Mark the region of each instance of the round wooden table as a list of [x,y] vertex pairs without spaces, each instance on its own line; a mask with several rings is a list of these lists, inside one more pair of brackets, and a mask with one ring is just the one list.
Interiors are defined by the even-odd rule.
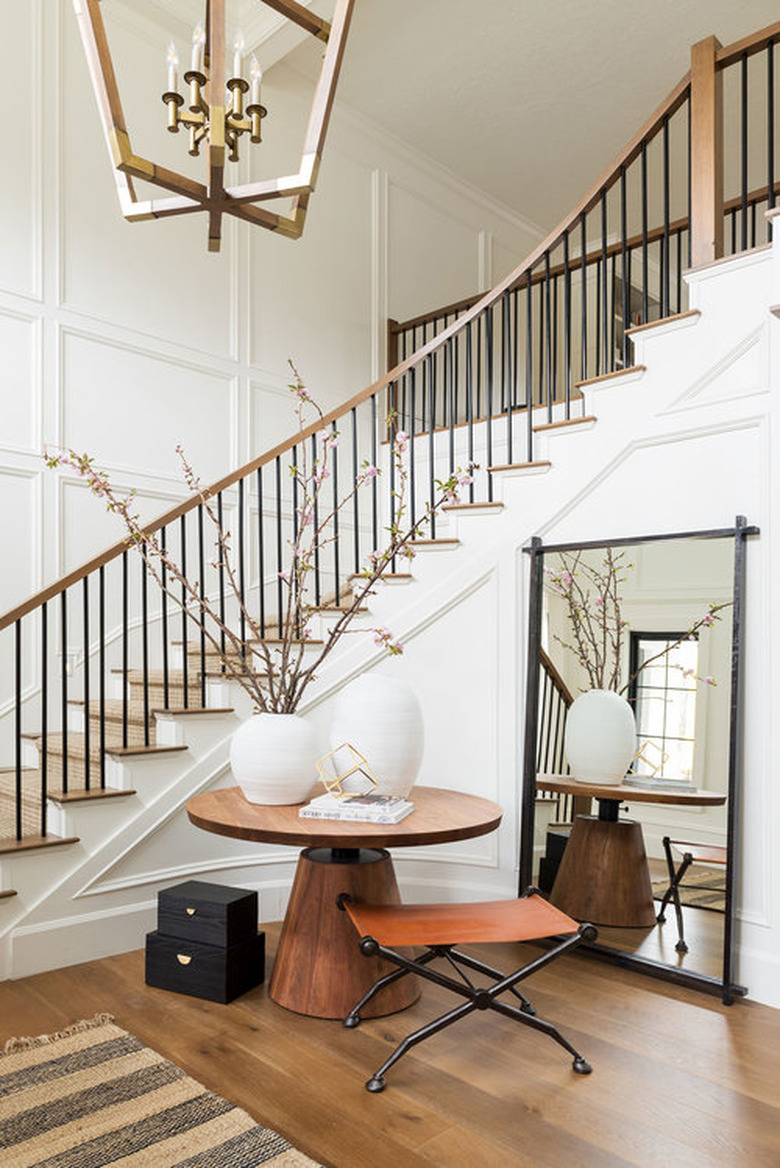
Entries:
[[725,804],[727,795],[712,792],[671,790],[622,784],[585,783],[563,775],[539,774],[536,783],[537,789],[597,799],[599,806],[598,816],[576,816],[550,895],[551,902],[577,920],[613,927],[648,927],[657,923],[651,883],[641,826],[637,821],[619,819],[620,804],[626,802],[645,802],[686,806],[713,806]]
[[[212,833],[258,842],[302,846],[269,987],[269,995],[279,1004],[298,1013],[323,1018],[343,1018],[377,978],[397,968],[377,959],[360,955],[357,936],[347,916],[335,906],[338,894],[345,891],[355,899],[380,904],[401,903],[392,861],[386,848],[436,844],[480,836],[493,831],[501,822],[502,810],[497,804],[479,797],[436,788],[415,787],[409,796],[415,810],[398,824],[390,825],[299,818],[300,805],[271,806],[248,803],[238,786],[201,793],[187,803],[187,813],[192,824]],[[379,1016],[401,1010],[416,1000],[420,992],[415,979],[407,976],[385,990],[363,1011],[366,1016]]]

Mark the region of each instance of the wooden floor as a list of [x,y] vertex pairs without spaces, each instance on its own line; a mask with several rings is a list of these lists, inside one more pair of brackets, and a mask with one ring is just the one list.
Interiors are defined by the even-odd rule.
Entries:
[[[615,1168],[620,1165],[660,1168],[778,1168],[780,1159],[780,1012],[744,1000],[727,1009],[713,997],[658,982],[572,953],[529,981],[527,991],[541,1015],[554,1021],[595,1067],[591,1077],[575,1076],[568,1055],[545,1037],[489,1012],[473,1015],[409,1053],[388,1075],[388,1087],[382,1095],[369,1095],[362,1084],[406,1032],[452,1005],[451,997],[429,984],[418,1004],[401,1014],[364,1023],[356,1030],[291,1014],[271,1002],[262,986],[226,1007],[145,987],[142,953],[135,952],[0,985],[0,1036],[46,1033],[99,1011],[113,1012],[117,1022],[212,1089],[248,1110],[259,1121],[276,1129],[320,1163],[337,1168],[413,1168],[434,1165],[462,1168]],[[518,965],[520,946],[491,946],[481,956],[508,970]],[[275,949],[279,926],[267,926],[270,951]]]

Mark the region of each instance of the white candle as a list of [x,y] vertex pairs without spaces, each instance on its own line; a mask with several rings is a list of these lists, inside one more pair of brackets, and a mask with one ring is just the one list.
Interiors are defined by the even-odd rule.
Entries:
[[179,60],[173,40],[169,45],[167,56],[167,64],[168,68],[167,75],[167,92],[177,92],[178,80],[177,71]]
[[193,71],[202,72],[205,40],[205,32],[201,24],[193,30],[191,67]]
[[256,105],[260,105],[260,90],[262,75],[262,70],[258,61],[254,54],[251,60],[250,70],[251,86],[251,104]]
[[245,42],[242,32],[238,29],[234,43],[233,72],[232,74],[233,78],[240,78],[242,71],[242,58]]

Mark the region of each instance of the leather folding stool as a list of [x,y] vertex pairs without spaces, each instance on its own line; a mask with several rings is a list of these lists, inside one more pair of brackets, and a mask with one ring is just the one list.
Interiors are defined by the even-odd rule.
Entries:
[[[481,903],[409,905],[372,905],[353,901],[346,893],[337,898],[338,907],[348,915],[358,934],[360,951],[367,957],[380,957],[399,967],[375,982],[343,1021],[349,1029],[360,1024],[360,1011],[382,988],[412,973],[450,990],[466,1001],[407,1036],[366,1083],[367,1090],[377,1093],[385,1088],[385,1074],[409,1049],[474,1011],[491,1009],[550,1036],[573,1056],[573,1070],[579,1074],[589,1074],[592,1068],[551,1023],[537,1017],[533,1006],[516,988],[519,983],[586,940],[594,940],[597,934],[593,925],[580,924],[547,902],[534,887],[529,889],[519,899]],[[457,949],[454,945],[531,941],[556,938],[558,944],[508,975]],[[492,982],[486,987],[475,985],[466,971],[483,975]],[[400,952],[399,948],[425,946],[425,951],[416,957]],[[454,974],[429,967],[436,958],[442,959]],[[520,1006],[499,999],[504,994],[512,994]]]

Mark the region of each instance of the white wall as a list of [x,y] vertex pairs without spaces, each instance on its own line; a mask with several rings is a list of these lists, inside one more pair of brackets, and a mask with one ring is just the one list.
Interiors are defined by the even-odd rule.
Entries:
[[[226,218],[222,253],[206,253],[206,219],[201,216],[127,225],[119,214],[111,172],[70,0],[0,0],[0,31],[8,51],[0,82],[4,108],[21,110],[5,124],[6,169],[0,197],[0,503],[4,520],[4,550],[14,570],[0,573],[0,613],[118,537],[115,530],[70,476],[43,471],[43,446],[71,444],[95,454],[118,485],[137,488],[141,511],[154,515],[183,494],[173,447],[182,440],[205,482],[224,474],[292,432],[286,360],[292,356],[321,402],[330,406],[360,390],[383,371],[386,316],[401,318],[473,291],[490,278],[494,248],[502,266],[523,256],[536,239],[521,219],[337,104],[319,181],[302,240],[292,242]],[[121,5],[109,6],[107,21],[129,124],[138,150],[187,172],[197,173],[182,136],[167,135],[159,93],[168,34]],[[270,112],[251,173],[267,176],[295,168],[312,85],[281,62],[267,73],[263,96]]]

